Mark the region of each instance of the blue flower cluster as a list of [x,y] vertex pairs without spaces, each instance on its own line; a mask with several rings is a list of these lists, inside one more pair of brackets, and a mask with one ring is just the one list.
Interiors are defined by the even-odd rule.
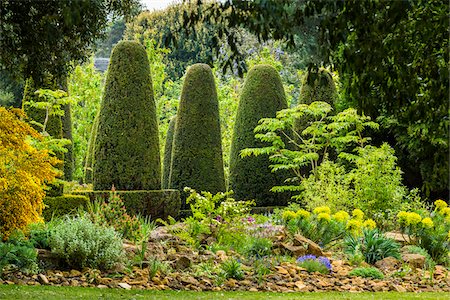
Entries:
[[324,265],[327,269],[331,271],[332,268],[330,260],[327,257],[321,256],[317,258],[315,255],[305,255],[303,256],[302,256],[297,259],[297,263],[301,263],[306,261],[311,260],[317,261]]

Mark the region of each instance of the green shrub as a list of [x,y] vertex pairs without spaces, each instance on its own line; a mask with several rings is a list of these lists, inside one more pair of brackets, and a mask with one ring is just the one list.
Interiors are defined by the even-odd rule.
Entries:
[[[221,135],[218,102],[216,88],[211,68],[205,64],[196,64],[188,68],[184,82],[178,111],[173,140],[172,157],[169,187],[182,191],[186,186],[201,191],[208,191],[214,194],[226,190],[225,185],[224,170],[222,154]],[[184,201],[188,194],[182,193],[183,208],[187,207]]]
[[37,252],[32,243],[26,240],[21,232],[16,232],[10,236],[8,240],[4,242],[0,237],[0,278],[5,270],[18,270],[27,274],[32,274],[38,272],[37,257]]
[[57,217],[62,216],[67,214],[76,213],[80,209],[85,209],[89,202],[89,198],[85,196],[79,195],[62,195],[64,196],[52,197],[48,197],[44,198],[45,209],[43,211],[43,216],[46,221],[49,221],[53,216]]
[[161,186],[161,173],[158,128],[149,64],[146,52],[143,46],[135,42],[123,41],[116,45],[112,53],[106,77],[105,88],[100,110],[97,133],[94,150],[94,190],[109,190],[113,185],[119,190],[159,190]]
[[255,138],[254,130],[261,118],[266,118],[275,117],[277,111],[287,108],[287,103],[282,83],[277,71],[273,67],[266,65],[259,65],[254,67],[248,72],[242,92],[239,103],[231,146],[230,161],[230,189],[234,191],[237,200],[247,200],[254,199],[256,202],[256,206],[271,206],[286,205],[289,198],[288,194],[273,193],[269,190],[274,186],[282,184],[285,178],[282,173],[272,173],[269,168],[270,162],[267,155],[262,155],[259,157],[249,157],[241,158],[240,151],[246,148],[255,148],[264,146],[264,143]]
[[372,267],[367,267],[369,268],[363,267],[361,268],[356,268],[349,272],[349,275],[352,276],[357,276],[365,278],[378,279],[384,279],[384,276],[382,272],[376,268]]
[[165,147],[164,151],[163,166],[162,185],[162,189],[167,189],[169,186],[170,172],[171,168],[172,156],[172,151],[173,139],[175,128],[176,120],[176,116],[175,116],[170,120],[169,127],[167,133]]
[[69,267],[80,269],[87,267],[102,269],[108,269],[112,267],[121,260],[123,253],[123,249],[121,237],[113,228],[101,226],[93,223],[87,217],[81,216],[76,218],[69,218],[57,225],[52,230],[49,242],[51,251],[66,262]]
[[252,237],[249,242],[248,247],[245,252],[249,256],[260,258],[270,255],[272,252],[272,242],[270,239],[266,238],[254,238]]
[[95,223],[104,226],[108,226],[112,227],[126,239],[134,241],[139,241],[142,234],[142,227],[140,221],[136,215],[130,216],[127,212],[123,202],[116,192],[112,192],[107,202],[98,199],[92,204],[88,205],[87,216]]
[[231,278],[239,280],[242,280],[244,277],[244,272],[243,272],[241,263],[235,259],[231,258],[221,263],[221,268],[224,274],[225,278]]
[[377,229],[364,229],[361,237],[349,235],[344,240],[345,253],[352,255],[356,254],[354,250],[359,248],[361,252],[364,256],[366,263],[372,264],[384,258],[388,257],[392,257],[400,259],[400,245],[392,239],[385,237],[382,232]]
[[[165,190],[143,191],[114,191],[121,198],[125,205],[126,210],[129,214],[136,215],[151,216],[152,219],[160,218],[165,219],[169,216],[177,217],[181,205],[180,194],[178,190],[172,190],[169,189]],[[74,191],[73,194],[84,195],[88,197],[93,204],[97,199],[101,199],[106,202],[107,202],[110,197],[111,191]]]

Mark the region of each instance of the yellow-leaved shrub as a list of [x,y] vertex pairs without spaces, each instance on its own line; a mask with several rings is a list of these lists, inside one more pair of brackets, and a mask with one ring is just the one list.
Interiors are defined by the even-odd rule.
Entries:
[[51,156],[47,150],[36,147],[42,139],[41,135],[29,125],[22,120],[25,116],[22,110],[16,109],[7,109],[0,106],[0,227],[0,232],[4,240],[16,229],[23,229],[30,223],[40,221],[43,207],[43,199],[45,195],[44,189],[46,182],[53,181],[58,172],[53,166],[59,162],[56,158]]

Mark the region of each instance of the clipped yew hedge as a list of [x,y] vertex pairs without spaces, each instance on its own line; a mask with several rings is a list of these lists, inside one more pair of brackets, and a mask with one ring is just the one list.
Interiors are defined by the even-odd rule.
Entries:
[[101,105],[98,123],[97,134],[95,139],[93,177],[94,190],[110,190],[113,184],[117,190],[159,190],[161,186],[161,172],[157,118],[148,58],[144,47],[136,42],[128,41],[121,41],[113,49],[106,77],[105,88]]
[[[181,206],[180,193],[178,190],[173,190],[168,189],[164,190],[146,190],[124,191],[114,191],[123,201],[128,213],[138,215],[150,216],[153,220],[157,218],[167,219],[168,216],[177,217]],[[93,202],[99,199],[106,202],[110,198],[111,190],[104,190],[102,191],[75,191],[73,194],[86,196]]]
[[80,195],[61,195],[63,196],[52,197],[48,197],[44,198],[45,207],[42,213],[43,217],[47,221],[51,220],[52,217],[57,217],[68,214],[72,214],[76,213],[80,209],[86,209],[90,199],[86,196]]
[[[169,188],[177,189],[183,191],[184,187],[189,187],[199,191],[208,191],[214,194],[226,190],[222,153],[221,134],[218,101],[215,83],[211,68],[205,64],[195,64],[188,68],[184,82],[176,122],[173,142]],[[187,207],[184,203],[181,207]],[[182,194],[183,199],[187,196]]]
[[229,188],[234,191],[234,197],[238,200],[249,200],[254,199],[256,202],[256,206],[274,206],[285,205],[289,199],[289,195],[284,193],[274,193],[269,190],[276,185],[282,185],[283,181],[286,176],[280,173],[272,173],[269,168],[270,162],[268,156],[265,155],[240,158],[240,151],[246,148],[251,148],[268,146],[255,138],[254,128],[258,125],[258,121],[262,118],[275,117],[277,111],[287,108],[287,103],[281,79],[278,73],[272,66],[266,65],[257,65],[248,72],[240,98],[231,146],[230,161],[230,179]]

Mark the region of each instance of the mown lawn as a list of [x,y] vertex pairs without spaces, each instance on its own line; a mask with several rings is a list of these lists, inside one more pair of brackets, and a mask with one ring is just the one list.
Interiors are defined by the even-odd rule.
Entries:
[[315,299],[362,299],[366,300],[373,299],[450,299],[450,293],[399,293],[395,292],[377,293],[352,293],[332,292],[322,293],[318,292],[314,293],[280,293],[258,292],[202,292],[180,291],[146,291],[134,290],[108,289],[69,287],[39,286],[28,286],[4,285],[0,287],[0,299],[43,299],[47,300],[54,299],[156,299],[160,300],[171,299],[233,299],[237,300],[246,299],[300,299],[304,300]]

